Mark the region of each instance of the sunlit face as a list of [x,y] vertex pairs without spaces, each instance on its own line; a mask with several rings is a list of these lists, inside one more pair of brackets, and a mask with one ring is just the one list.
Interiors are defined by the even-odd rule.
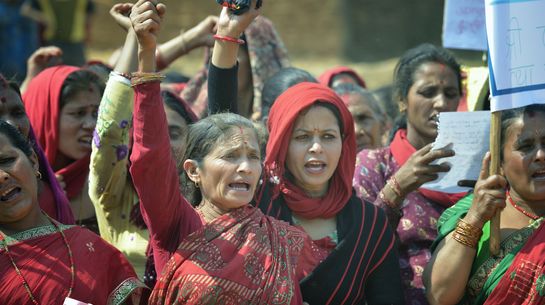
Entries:
[[363,149],[372,149],[380,147],[384,128],[384,122],[380,122],[377,115],[369,105],[370,101],[365,97],[359,94],[354,93],[341,96],[343,100],[348,106],[348,108],[353,117],[357,144],[357,151],[361,151]]
[[440,112],[456,111],[460,97],[460,91],[457,78],[455,72],[449,67],[440,63],[428,62],[423,64],[414,72],[413,79],[413,83],[404,102],[407,107],[407,116],[408,132],[413,133],[420,138],[424,140],[423,143],[430,143],[434,141],[437,135],[438,118]]
[[533,116],[527,115],[513,123],[506,131],[506,138],[503,150],[503,156],[502,169],[511,187],[512,193],[517,197],[528,201],[545,200],[545,114],[537,112]]
[[77,160],[83,158],[91,152],[91,143],[97,119],[97,113],[101,97],[97,88],[93,87],[92,89],[79,91],[65,101],[64,107],[62,107],[59,120],[59,151],[62,156],[72,160]]
[[5,135],[0,133],[0,224],[11,224],[22,220],[29,215],[37,203],[37,179],[35,173],[37,169],[37,163],[35,155],[30,158],[26,156],[23,152],[14,146]]
[[169,135],[171,148],[174,156],[180,166],[182,159],[186,145],[185,141],[187,136],[188,129],[188,125],[186,121],[180,114],[173,110],[164,103],[164,108],[168,124]]
[[199,186],[203,197],[203,201],[207,201],[222,210],[227,211],[247,205],[253,198],[257,184],[261,174],[261,165],[260,152],[256,133],[251,129],[243,127],[241,128],[234,126],[227,134],[204,159],[199,166],[198,171]]
[[9,88],[0,88],[0,120],[3,120],[15,127],[27,138],[28,138],[30,127],[30,122],[26,114],[24,106],[20,96],[12,89],[8,87]]
[[342,138],[339,126],[339,122],[331,110],[321,106],[312,106],[305,112],[299,115],[294,125],[289,144],[286,162],[286,166],[293,177],[293,182],[311,196],[316,197],[322,196],[327,192],[329,181],[336,170],[342,149]]

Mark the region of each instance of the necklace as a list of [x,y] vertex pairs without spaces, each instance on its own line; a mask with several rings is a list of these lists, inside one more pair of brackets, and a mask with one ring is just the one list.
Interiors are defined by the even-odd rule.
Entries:
[[525,210],[521,207],[515,203],[511,196],[509,191],[507,191],[507,198],[510,203],[515,209],[533,220],[536,220],[540,218],[541,217],[537,215],[532,213]]
[[[66,237],[64,233],[60,228],[56,222],[52,220],[49,216],[44,214],[60,234],[67,249],[70,262],[71,281],[67,296],[67,298],[70,297],[74,287],[75,279],[75,269],[73,257],[72,252]],[[0,233],[3,240],[4,238],[4,248],[18,276],[21,280],[23,285],[29,296],[33,304],[39,305],[36,299],[33,295],[28,284],[28,283],[22,274],[20,269],[16,264],[14,259],[9,251],[7,242],[6,237],[1,231]]]

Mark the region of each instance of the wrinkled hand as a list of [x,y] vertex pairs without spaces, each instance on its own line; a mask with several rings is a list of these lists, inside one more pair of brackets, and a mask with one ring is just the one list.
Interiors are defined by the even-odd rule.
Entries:
[[132,3],[119,3],[112,6],[112,7],[109,12],[109,13],[113,18],[119,26],[120,25],[125,31],[129,31],[130,30],[132,26],[131,21],[129,15],[130,17],[131,10],[134,4]]
[[218,22],[218,29],[217,34],[219,35],[232,37],[237,38],[241,35],[257,16],[260,14],[261,8],[257,9],[255,7],[255,0],[253,0],[248,11],[240,15],[236,15],[230,11],[227,7],[223,7]]
[[34,77],[42,71],[49,67],[57,65],[62,63],[62,50],[55,46],[48,46],[46,47],[42,47],[38,49],[31,55],[27,61],[27,77]]
[[454,156],[454,151],[448,147],[432,150],[432,144],[428,144],[413,154],[401,168],[396,172],[395,176],[400,186],[402,193],[405,195],[417,189],[425,183],[438,179],[438,173],[447,172],[451,169],[449,163],[434,164],[430,164],[434,161],[442,158]]
[[490,220],[499,209],[503,209],[505,206],[506,195],[505,190],[507,183],[506,179],[500,175],[495,175],[489,176],[490,155],[488,152],[483,159],[479,178],[475,187],[473,202],[465,218],[463,218],[471,224],[481,228],[486,222]]
[[166,11],[166,6],[161,3],[157,3],[157,0],[139,0],[132,8],[130,16],[132,26],[137,36],[139,44],[139,48],[142,50],[155,50],[157,43],[157,36],[160,30],[162,18]]
[[212,47],[214,44],[214,40],[213,36],[217,30],[218,16],[208,16],[198,24],[194,27],[183,33],[185,41],[188,43],[190,49],[208,46],[208,47]]

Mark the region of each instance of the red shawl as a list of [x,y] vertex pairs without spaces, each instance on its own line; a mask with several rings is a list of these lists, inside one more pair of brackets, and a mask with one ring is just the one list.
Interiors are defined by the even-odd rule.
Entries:
[[347,74],[351,76],[356,80],[357,84],[363,88],[366,88],[366,84],[362,77],[358,75],[356,71],[351,68],[343,66],[339,67],[338,67],[330,69],[321,74],[318,79],[319,83],[327,86],[330,87],[332,83],[333,78],[338,75],[341,74]]
[[545,277],[542,270],[545,266],[545,223],[543,223],[530,237],[515,257],[512,263],[505,273],[484,304],[484,305],[503,304],[519,304],[532,305],[545,304]]
[[[68,293],[71,281],[70,261],[67,247],[54,225],[43,227],[32,229],[5,239],[0,234],[0,273],[2,277],[2,283],[0,287],[0,304],[7,305],[32,305],[30,298],[12,264],[5,250],[4,243],[8,243],[9,252],[28,284],[33,295],[40,304],[62,304]],[[119,304],[131,294],[143,287],[131,266],[122,253],[90,231],[76,226],[71,227],[60,225],[65,235],[73,256],[75,274],[74,289],[70,297],[86,303],[97,304]],[[128,300],[128,304],[134,304]]]
[[252,304],[302,304],[302,298],[298,282],[312,270],[328,253],[316,254],[320,251],[313,246],[309,237],[303,232],[283,222],[264,215],[260,210],[251,206],[246,206],[217,218],[200,229],[186,237],[164,268],[163,273],[156,285],[149,300],[149,304],[224,304],[229,305]]
[[[407,160],[417,151],[407,139],[407,131],[404,129],[399,129],[396,133],[394,138],[390,145],[390,149],[395,160],[400,167],[404,165]],[[441,205],[445,207],[450,207],[462,198],[467,194],[467,192],[459,193],[447,193],[420,188],[419,187],[419,192],[426,198]]]
[[[60,99],[62,86],[69,74],[81,68],[70,66],[56,66],[47,69],[38,74],[30,83],[27,90],[23,96],[26,111],[36,136],[37,141],[43,149],[50,164],[54,164],[57,155],[59,143],[59,133]],[[66,191],[69,199],[80,193],[83,186],[86,181],[89,169],[89,156],[72,163],[56,173],[62,175],[66,184]]]
[[[266,149],[265,170],[265,179],[278,183],[274,186],[272,196],[266,200],[273,200],[282,194],[290,210],[305,218],[311,219],[320,217],[325,218],[333,217],[346,205],[352,194],[352,180],[355,169],[356,145],[353,121],[351,114],[341,99],[329,88],[323,85],[314,83],[300,83],[290,88],[277,98],[270,111],[268,122],[269,138]],[[330,181],[328,192],[323,198],[309,198],[305,192],[291,181],[285,178],[285,161],[294,124],[300,113],[318,101],[331,104],[339,110],[343,126],[342,133],[343,137],[341,154],[337,168]]]

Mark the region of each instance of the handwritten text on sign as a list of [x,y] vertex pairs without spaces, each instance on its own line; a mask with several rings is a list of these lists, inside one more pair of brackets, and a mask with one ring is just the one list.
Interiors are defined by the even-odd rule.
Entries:
[[443,46],[447,48],[478,50],[487,50],[486,40],[485,17],[485,8],[483,0],[447,0],[445,4],[443,34]]
[[490,63],[492,100],[491,107],[493,111],[518,107],[538,103],[545,103],[545,0],[486,0],[487,33],[490,51]]

